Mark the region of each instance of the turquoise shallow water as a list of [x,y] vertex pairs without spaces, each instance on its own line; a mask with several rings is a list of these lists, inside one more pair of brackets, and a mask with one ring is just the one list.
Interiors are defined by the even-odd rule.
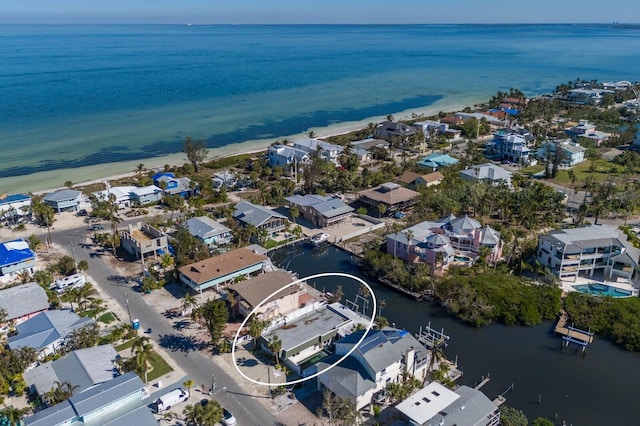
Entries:
[[634,79],[640,70],[640,32],[605,26],[552,25],[487,26],[483,25],[335,26],[171,26],[15,26],[0,26],[0,147],[3,153],[0,178],[121,161],[139,160],[179,152],[184,136],[204,137],[212,149],[249,140],[260,140],[295,134],[348,121],[359,121],[407,110],[484,99],[499,90],[517,87],[530,95],[551,91],[556,84],[577,78],[605,80]]

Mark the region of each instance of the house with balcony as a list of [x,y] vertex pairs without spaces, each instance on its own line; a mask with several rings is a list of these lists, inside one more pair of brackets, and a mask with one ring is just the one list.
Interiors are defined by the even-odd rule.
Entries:
[[165,195],[178,195],[182,197],[189,197],[194,194],[194,190],[191,186],[191,180],[187,177],[182,177],[178,178],[173,175],[173,173],[160,173],[153,176],[154,185],[162,189]]
[[300,296],[304,290],[302,284],[286,287],[295,280],[288,272],[282,270],[271,271],[234,284],[228,287],[227,291],[233,293],[236,303],[234,307],[235,313],[245,317],[257,307],[256,315],[262,320],[272,321],[300,308]]
[[414,205],[416,199],[420,194],[416,191],[403,187],[395,183],[387,182],[376,187],[361,191],[357,193],[358,201],[371,207],[374,211],[378,211],[378,206],[382,204],[386,207],[387,212],[401,211]]
[[311,138],[306,138],[295,141],[292,147],[303,151],[310,155],[317,153],[321,159],[334,163],[335,165],[339,165],[339,161],[338,159],[344,148],[343,146],[337,145]]
[[389,150],[389,143],[382,139],[368,138],[361,140],[355,141],[351,141],[350,143],[353,149],[354,154],[358,157],[361,162],[369,162],[375,158],[375,149]]
[[206,216],[190,218],[186,223],[187,228],[192,235],[201,240],[208,246],[212,248],[227,244],[233,240],[231,229],[220,223]]
[[285,199],[290,207],[296,207],[304,219],[310,222],[315,226],[322,228],[338,225],[342,223],[349,222],[353,213],[354,209],[338,198],[313,194],[305,195],[294,195]]
[[565,130],[565,133],[575,142],[579,142],[583,138],[593,141],[596,146],[600,146],[602,142],[606,141],[610,137],[609,133],[598,131],[596,125],[591,123],[587,120],[579,120],[578,124],[571,127]]
[[374,137],[376,138],[383,139],[392,143],[401,144],[409,140],[409,138],[417,133],[417,129],[410,125],[399,122],[385,121],[378,124],[374,132]]
[[[319,391],[328,390],[337,396],[347,399],[354,403],[358,411],[373,403],[376,394],[386,389],[388,384],[401,382],[403,373],[422,381],[429,364],[430,352],[412,335],[407,331],[388,327],[381,330],[370,331],[364,339],[362,343],[358,344],[363,335],[364,330],[357,331],[335,342],[335,354],[318,363],[318,371],[324,370],[330,366],[334,367],[319,375],[317,379]],[[358,346],[345,360],[336,366],[332,365],[357,345]]]
[[57,353],[64,345],[66,339],[76,330],[89,325],[94,324],[94,320],[86,317],[80,317],[75,313],[69,310],[48,310],[38,314],[16,326],[17,334],[8,337],[8,346],[13,350],[23,347],[31,347],[35,349],[41,357]]
[[549,140],[543,142],[537,153],[537,156],[540,160],[545,161],[549,159],[554,159],[556,155],[560,155],[560,162],[559,164],[561,168],[570,168],[584,161],[587,148],[580,145],[580,144],[569,139],[553,141]]
[[441,183],[445,176],[438,172],[434,172],[427,174],[421,174],[410,171],[405,171],[397,180],[398,183],[402,184],[408,188],[413,190],[417,190],[421,186],[428,187],[437,185]]
[[23,194],[13,194],[9,195],[5,194],[0,194],[0,219],[5,219],[8,223],[17,222],[30,213],[32,200],[30,196]]
[[6,323],[19,324],[33,317],[41,312],[48,310],[50,305],[46,292],[38,283],[32,282],[0,290],[0,308],[6,312]]
[[464,385],[452,390],[434,381],[396,405],[395,409],[400,415],[400,420],[406,424],[419,426],[454,425],[463,426],[498,426],[500,422],[500,414],[499,407],[482,392]]
[[272,236],[285,229],[288,220],[285,216],[266,207],[250,203],[245,201],[242,201],[235,205],[235,209],[232,215],[238,221],[240,225],[245,226],[253,225],[258,229],[265,229],[271,237]]
[[558,230],[539,237],[537,254],[537,258],[541,265],[549,267],[553,273],[562,280],[575,281],[580,276],[596,277],[607,280],[614,280],[621,279],[630,282],[636,275],[636,268],[640,261],[640,250],[631,245],[622,231],[611,227],[600,225],[593,225],[581,227]]
[[305,150],[286,145],[278,144],[268,147],[267,157],[272,168],[277,166],[282,167],[289,176],[295,177],[300,171],[303,166],[311,162],[310,154]]
[[40,411],[22,420],[24,426],[118,426],[125,425],[148,426],[158,426],[158,421],[144,402],[150,396],[149,390],[135,372],[130,372],[99,384],[83,392],[77,394],[65,401]]
[[578,88],[572,89],[567,92],[566,99],[570,103],[578,105],[599,105],[601,101],[604,94],[613,94],[616,92],[613,90],[583,87],[585,88]]
[[67,189],[66,189],[46,194],[42,199],[43,203],[53,208],[58,213],[69,211],[78,211],[82,202],[82,191]]
[[116,186],[112,187],[107,184],[107,189],[105,190],[94,192],[93,195],[97,201],[102,202],[107,202],[113,200],[113,204],[117,205],[119,209],[120,208],[129,207],[131,203],[131,192],[137,187],[133,186]]
[[194,290],[200,292],[214,286],[217,288],[221,285],[231,285],[236,277],[243,277],[248,278],[253,274],[272,269],[272,266],[268,257],[262,254],[258,254],[247,248],[240,248],[216,256],[183,266],[179,270],[179,280]]
[[529,143],[531,139],[527,137],[527,134],[523,134],[513,129],[506,128],[495,131],[493,140],[488,143],[492,150],[498,158],[519,164],[526,165],[530,164],[531,151],[529,147]]
[[139,205],[143,205],[151,203],[161,201],[163,193],[162,189],[154,185],[149,185],[142,187],[137,187],[133,188],[130,192],[130,198],[133,203],[137,203]]
[[139,221],[137,224],[129,224],[127,229],[121,231],[121,247],[137,259],[145,259],[143,258],[152,254],[155,260],[160,255],[169,253],[168,246],[168,241],[167,234],[159,230],[148,224]]
[[492,163],[484,163],[486,164],[475,165],[459,172],[462,179],[470,182],[485,183],[497,186],[503,184],[511,187],[511,180],[513,173],[502,168]]
[[436,135],[444,135],[449,128],[449,124],[438,121],[432,120],[427,120],[413,123],[413,127],[419,131],[423,133],[426,139]]
[[25,271],[31,275],[34,273],[36,265],[36,253],[30,249],[28,243],[22,239],[15,239],[17,240],[8,241],[0,243],[0,282],[5,283],[18,279],[21,273]]
[[502,256],[503,243],[500,237],[500,233],[487,225],[483,226],[476,220],[467,216],[457,217],[450,215],[435,221],[425,221],[403,230],[386,236],[387,244],[387,252],[408,262],[423,262],[438,271],[445,270],[451,265],[471,266],[482,250],[487,249],[487,261],[493,263],[499,260]]

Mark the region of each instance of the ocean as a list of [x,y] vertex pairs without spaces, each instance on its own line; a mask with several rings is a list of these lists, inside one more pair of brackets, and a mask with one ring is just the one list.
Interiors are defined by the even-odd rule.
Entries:
[[636,80],[640,70],[640,30],[603,25],[265,25],[91,25],[0,25],[0,193],[39,190],[62,184],[65,180],[80,181],[131,171],[138,162],[150,166],[182,161],[181,145],[186,135],[207,140],[211,157],[261,148],[279,138],[294,138],[311,129],[321,134],[382,119],[386,114],[435,113],[476,103],[513,86],[531,96],[551,92],[556,85],[577,78],[588,80]]

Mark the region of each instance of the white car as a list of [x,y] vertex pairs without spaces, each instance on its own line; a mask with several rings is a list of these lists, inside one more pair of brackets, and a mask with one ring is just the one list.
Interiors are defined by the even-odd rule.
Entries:
[[223,416],[222,423],[226,426],[235,426],[237,423],[235,418],[232,413],[227,410],[228,409],[223,408]]

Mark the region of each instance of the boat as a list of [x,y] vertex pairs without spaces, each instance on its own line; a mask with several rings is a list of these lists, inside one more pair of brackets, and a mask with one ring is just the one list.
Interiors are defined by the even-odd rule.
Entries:
[[324,243],[328,242],[330,235],[325,233],[320,233],[313,235],[309,240],[311,245],[316,246],[322,245]]

